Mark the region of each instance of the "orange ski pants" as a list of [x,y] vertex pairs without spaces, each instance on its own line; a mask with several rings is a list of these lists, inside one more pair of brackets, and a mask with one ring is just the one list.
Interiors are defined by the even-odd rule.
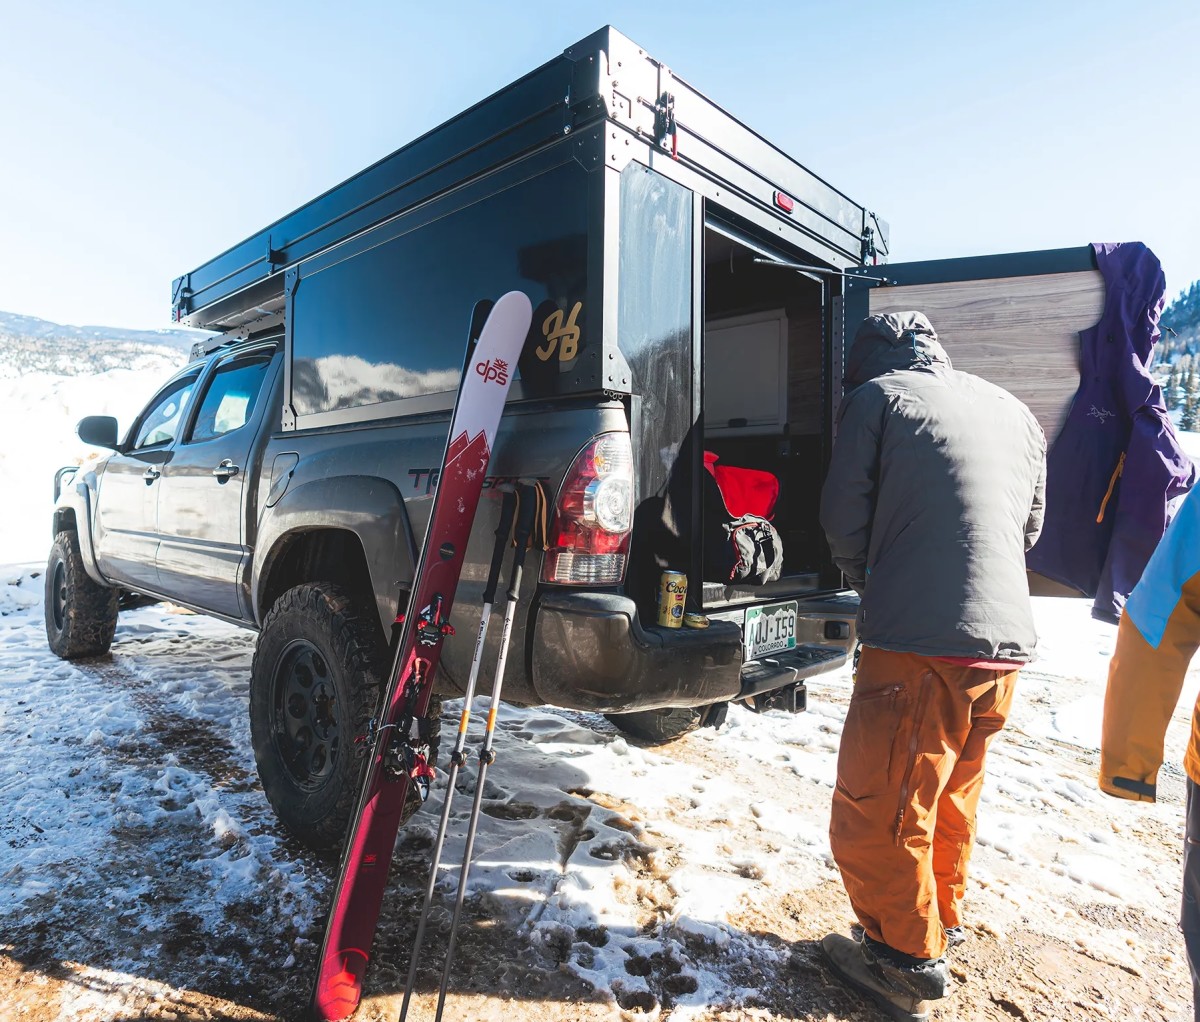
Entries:
[[896,950],[921,959],[942,958],[947,946],[944,928],[961,925],[961,906],[975,834],[975,816],[982,789],[986,749],[1010,713],[1017,673],[962,666],[933,658],[864,646],[841,740],[830,828],[831,848],[853,908],[867,934]]

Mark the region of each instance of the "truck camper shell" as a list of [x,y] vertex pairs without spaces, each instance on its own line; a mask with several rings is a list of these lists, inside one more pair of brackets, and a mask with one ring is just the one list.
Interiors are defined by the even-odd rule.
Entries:
[[[627,566],[619,584],[595,591],[543,584],[533,609],[525,699],[592,708],[701,705],[780,689],[843,663],[852,640],[855,601],[831,561],[818,520],[819,494],[832,448],[845,348],[861,316],[901,306],[927,308],[957,364],[994,379],[1034,405],[1051,436],[1078,383],[1077,331],[1093,323],[1104,291],[1086,248],[940,263],[889,264],[888,223],[741,122],[616,30],[606,26],[527,75],[174,281],[174,319],[236,339],[284,333],[281,410],[270,447],[329,445],[324,433],[409,423],[427,431],[452,408],[467,326],[476,304],[515,288],[528,294],[536,311],[501,432],[496,465],[560,485],[571,459],[549,454],[544,415],[593,415],[629,430],[636,508]],[[713,532],[738,512],[719,480],[746,470],[775,480],[773,495],[757,511],[770,518],[783,543],[782,577],[762,585],[737,584],[714,570]],[[706,613],[712,627],[698,633],[655,628],[657,583],[667,567],[688,575],[688,608]],[[575,645],[606,627],[612,637],[590,661],[538,650]],[[400,481],[412,535],[420,536],[422,508]],[[1048,306],[1056,309],[1051,340],[1026,328]],[[654,681],[672,663],[691,678]],[[375,582],[382,620],[391,600]],[[1031,351],[1047,372],[1025,372]],[[597,664],[595,683],[577,680]]]

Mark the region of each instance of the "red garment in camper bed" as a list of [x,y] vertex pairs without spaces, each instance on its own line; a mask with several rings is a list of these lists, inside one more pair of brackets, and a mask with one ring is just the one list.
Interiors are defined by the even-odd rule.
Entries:
[[705,467],[715,480],[729,514],[735,519],[750,514],[771,520],[781,487],[776,476],[768,471],[716,464],[720,456],[707,450],[704,455]]

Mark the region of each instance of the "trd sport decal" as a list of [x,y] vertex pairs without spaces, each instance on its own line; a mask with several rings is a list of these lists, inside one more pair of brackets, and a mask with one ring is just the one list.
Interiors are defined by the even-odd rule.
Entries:
[[[426,468],[414,468],[407,471],[408,475],[413,478],[413,491],[427,495],[432,493],[436,490],[440,473],[440,469]],[[500,476],[486,476],[483,486],[484,492],[505,485],[516,486],[520,480],[528,477]],[[538,477],[540,482],[549,489],[553,483],[550,477]]]
[[542,325],[542,332],[546,340],[544,345],[540,345],[535,348],[536,355],[543,362],[551,360],[557,348],[559,362],[570,362],[578,355],[580,331],[576,321],[582,309],[582,301],[577,301],[564,321],[564,311],[558,308],[546,318]]

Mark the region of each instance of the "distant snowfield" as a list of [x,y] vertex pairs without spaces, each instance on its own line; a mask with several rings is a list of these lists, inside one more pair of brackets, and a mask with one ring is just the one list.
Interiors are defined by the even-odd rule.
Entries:
[[50,546],[53,477],[58,468],[105,452],[82,443],[75,434],[75,426],[85,415],[113,415],[118,419],[120,436],[170,374],[159,366],[151,369],[116,369],[90,376],[66,376],[38,373],[0,379],[0,473],[6,495],[0,513],[0,563],[44,562]]

